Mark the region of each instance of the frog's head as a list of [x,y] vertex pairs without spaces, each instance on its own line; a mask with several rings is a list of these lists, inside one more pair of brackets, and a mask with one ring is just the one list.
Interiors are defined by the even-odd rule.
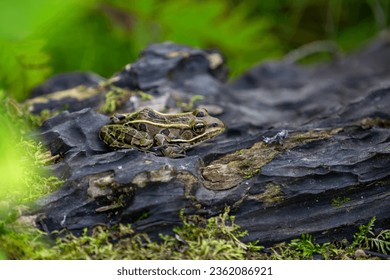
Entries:
[[194,119],[191,121],[190,126],[193,132],[193,136],[192,141],[194,143],[199,143],[205,141],[214,137],[222,133],[225,129],[225,125],[222,121],[217,118],[213,117],[208,114],[207,110],[203,108],[200,108],[193,111]]

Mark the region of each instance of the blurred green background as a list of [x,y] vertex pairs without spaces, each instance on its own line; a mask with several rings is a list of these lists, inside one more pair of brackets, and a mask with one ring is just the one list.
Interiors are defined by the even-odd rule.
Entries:
[[137,58],[139,52],[149,44],[155,42],[171,41],[202,48],[217,48],[226,55],[231,71],[231,77],[237,76],[254,64],[267,59],[277,59],[287,52],[312,41],[328,39],[336,42],[342,50],[349,51],[357,47],[387,26],[390,4],[388,0],[297,0],[293,1],[281,0],[266,1],[256,0],[243,1],[233,0],[196,1],[182,0],[144,0],[140,1],[110,0],[0,0],[0,87],[19,101],[26,98],[30,89],[55,73],[79,70],[89,70],[108,77]]

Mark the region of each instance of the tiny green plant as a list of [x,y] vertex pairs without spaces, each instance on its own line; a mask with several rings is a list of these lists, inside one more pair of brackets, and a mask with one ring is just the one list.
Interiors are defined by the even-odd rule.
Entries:
[[352,244],[353,247],[357,247],[362,246],[366,248],[370,247],[369,246],[367,236],[370,235],[374,235],[373,229],[376,218],[375,215],[368,223],[367,225],[360,225],[358,231],[354,234],[354,238]]
[[330,243],[319,244],[314,242],[314,238],[309,234],[302,234],[300,239],[295,239],[290,242],[289,246],[297,251],[301,252],[301,254],[303,258],[309,258],[313,257],[314,254],[324,255],[328,249],[328,247]]
[[141,98],[144,101],[148,100],[152,100],[153,99],[153,95],[152,95],[140,90],[138,90],[137,93]]
[[194,110],[194,107],[196,102],[204,99],[204,96],[202,95],[193,95],[189,101],[190,102],[184,102],[183,100],[179,99],[178,99],[176,103],[177,103],[177,107],[181,108],[183,111],[184,112],[188,112]]
[[361,247],[365,249],[369,249],[377,251],[382,254],[386,254],[390,253],[390,229],[383,230],[376,236],[373,229],[376,219],[375,215],[368,223],[367,225],[363,225],[359,226],[359,229],[357,233],[355,233],[354,238],[352,244],[353,247]]
[[125,104],[133,93],[132,91],[126,90],[120,88],[107,83],[107,84],[102,83],[101,85],[101,89],[105,89],[109,91],[105,94],[105,101],[100,107],[100,112],[109,114],[113,113],[124,104]]
[[337,208],[350,201],[350,198],[346,197],[336,197],[331,200],[331,204],[333,208],[334,207]]
[[368,238],[369,244],[370,242],[370,248],[373,249],[377,250],[380,253],[385,254],[389,254],[390,252],[390,230],[388,229],[386,230],[382,230],[377,236]]

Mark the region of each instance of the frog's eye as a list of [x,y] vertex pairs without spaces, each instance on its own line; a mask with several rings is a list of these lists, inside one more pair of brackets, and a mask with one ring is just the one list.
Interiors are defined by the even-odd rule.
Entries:
[[195,117],[199,117],[198,118],[206,116],[208,114],[206,110],[204,109],[199,109],[194,112]]
[[193,128],[194,132],[199,133],[200,133],[204,132],[206,127],[204,123],[202,122],[198,122],[194,124]]

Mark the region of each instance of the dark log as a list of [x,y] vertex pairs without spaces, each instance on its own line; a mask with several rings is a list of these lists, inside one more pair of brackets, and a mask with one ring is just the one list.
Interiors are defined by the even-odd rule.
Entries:
[[[172,44],[153,45],[144,51],[142,57],[129,68],[116,75],[118,86],[142,89],[151,94],[158,94],[167,90],[178,92],[183,96],[204,93],[206,98],[199,104],[214,105],[224,109],[219,116],[228,126],[226,133],[189,151],[186,158],[173,159],[133,150],[110,151],[99,139],[98,132],[102,125],[108,122],[108,118],[88,108],[74,113],[65,112],[46,121],[41,129],[42,138],[53,154],[62,154],[62,160],[50,168],[65,181],[60,189],[37,202],[40,208],[38,222],[40,228],[50,231],[65,228],[75,232],[100,224],[132,223],[134,229],[156,236],[162,232],[171,232],[172,227],[180,224],[179,210],[184,208],[186,214],[196,214],[206,217],[217,215],[228,205],[236,217],[236,222],[249,232],[248,240],[258,240],[263,244],[269,244],[297,237],[303,233],[312,233],[320,242],[350,237],[359,225],[376,216],[376,226],[390,228],[390,99],[390,48],[388,40],[378,39],[361,51],[331,63],[304,67],[277,62],[262,64],[250,70],[229,85],[222,82],[226,67],[212,64],[209,52]],[[264,137],[271,137],[284,128],[289,132],[283,143],[264,143]]]

